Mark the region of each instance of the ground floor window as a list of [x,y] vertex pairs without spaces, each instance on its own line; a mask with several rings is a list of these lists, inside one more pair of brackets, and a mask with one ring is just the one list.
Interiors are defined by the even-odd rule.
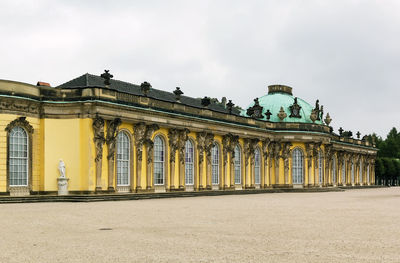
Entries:
[[299,149],[297,148],[293,150],[292,157],[292,178],[293,184],[303,184],[303,169],[304,157],[303,152]]
[[194,183],[194,147],[192,142],[190,141],[192,140],[188,140],[186,141],[185,150],[185,184],[188,185],[193,185]]
[[254,168],[255,184],[259,184],[261,183],[260,180],[260,151],[258,148],[255,150],[254,159]]
[[234,164],[234,168],[235,184],[241,184],[241,151],[239,146],[236,146],[234,152],[235,150]]
[[214,143],[213,145],[211,154],[212,158],[212,184],[214,185],[218,185],[219,183],[219,147],[217,143]]

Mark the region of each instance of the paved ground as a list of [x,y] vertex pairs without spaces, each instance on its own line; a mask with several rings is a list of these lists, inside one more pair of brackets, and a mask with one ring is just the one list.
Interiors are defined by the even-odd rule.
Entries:
[[400,188],[351,190],[343,192],[307,193],[289,193],[161,199],[130,201],[86,203],[52,203],[6,204],[0,205],[0,262],[263,262],[400,262]]

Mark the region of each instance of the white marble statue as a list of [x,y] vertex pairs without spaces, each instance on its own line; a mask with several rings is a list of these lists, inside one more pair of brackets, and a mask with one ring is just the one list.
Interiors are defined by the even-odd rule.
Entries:
[[58,167],[60,173],[60,177],[63,178],[65,178],[65,164],[62,159],[60,159]]

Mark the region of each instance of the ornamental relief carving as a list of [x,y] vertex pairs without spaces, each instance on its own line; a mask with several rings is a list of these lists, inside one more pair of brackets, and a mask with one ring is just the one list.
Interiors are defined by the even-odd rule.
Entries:
[[210,133],[207,133],[205,139],[205,147],[204,149],[206,154],[207,160],[210,164],[211,162],[211,154],[214,141],[214,135]]
[[178,142],[179,160],[182,165],[183,164],[185,163],[185,146],[186,142],[188,139],[188,135],[190,132],[186,127],[185,129],[179,130],[178,131],[179,136],[178,137]]
[[254,139],[250,139],[249,147],[250,153],[250,163],[253,165],[255,162],[255,152],[257,145],[259,141],[259,139],[253,138]]
[[107,155],[108,160],[113,159],[114,159],[115,154],[116,136],[117,138],[118,129],[121,124],[122,123],[120,118],[116,118],[116,119],[109,121],[107,121],[107,132],[106,141],[108,148],[108,157]]
[[39,103],[29,103],[25,101],[24,101],[4,99],[0,101],[0,110],[18,111],[21,112],[37,114],[40,112]]
[[291,149],[292,143],[288,142],[285,142],[284,144],[283,142],[282,157],[284,161],[284,168],[287,172],[289,169],[289,158],[290,160]]
[[201,132],[197,134],[197,147],[199,155],[199,163],[201,164],[203,162],[204,158],[205,144],[207,133],[205,132]]
[[106,141],[104,133],[104,119],[98,116],[95,118],[92,125],[94,133],[94,141],[96,149],[96,154],[95,161],[98,162],[102,160],[103,145],[105,142]]
[[136,144],[137,157],[139,161],[141,161],[143,157],[143,146],[145,146],[147,151],[148,151],[147,157],[147,161],[151,162],[153,157],[152,153],[153,143],[151,139],[153,133],[159,129],[159,126],[156,124],[147,125],[143,122],[142,122],[135,124],[134,128],[135,146]]
[[306,143],[305,145],[306,157],[308,161],[307,160],[307,165],[309,169],[310,169],[312,165],[311,160],[312,160],[314,144],[312,143]]
[[170,150],[170,163],[175,162],[175,155],[176,151],[178,148],[179,133],[177,129],[171,129],[168,131],[168,135]]
[[19,117],[10,123],[6,126],[5,131],[9,132],[15,127],[20,126],[18,127],[23,127],[28,133],[29,134],[33,134],[34,130],[33,128],[26,119],[26,117]]

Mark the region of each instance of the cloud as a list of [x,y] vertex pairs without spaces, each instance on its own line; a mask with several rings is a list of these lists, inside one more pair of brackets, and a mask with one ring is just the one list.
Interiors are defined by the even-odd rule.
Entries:
[[41,80],[57,85],[87,72],[99,74],[106,68],[111,70],[115,78],[135,83],[147,80],[156,88],[172,90],[179,85],[186,95],[197,97],[209,96],[221,98],[225,96],[244,108],[256,98],[266,94],[268,85],[278,83],[293,86],[294,94],[313,104],[318,97],[332,117],[335,129],[340,127],[364,133],[376,132],[385,136],[397,119],[395,107],[399,93],[397,82],[400,64],[399,37],[400,20],[397,16],[400,6],[397,1],[335,1],[129,1],[42,1],[1,1],[0,33],[2,37],[0,44],[0,70],[3,78],[32,83]]

